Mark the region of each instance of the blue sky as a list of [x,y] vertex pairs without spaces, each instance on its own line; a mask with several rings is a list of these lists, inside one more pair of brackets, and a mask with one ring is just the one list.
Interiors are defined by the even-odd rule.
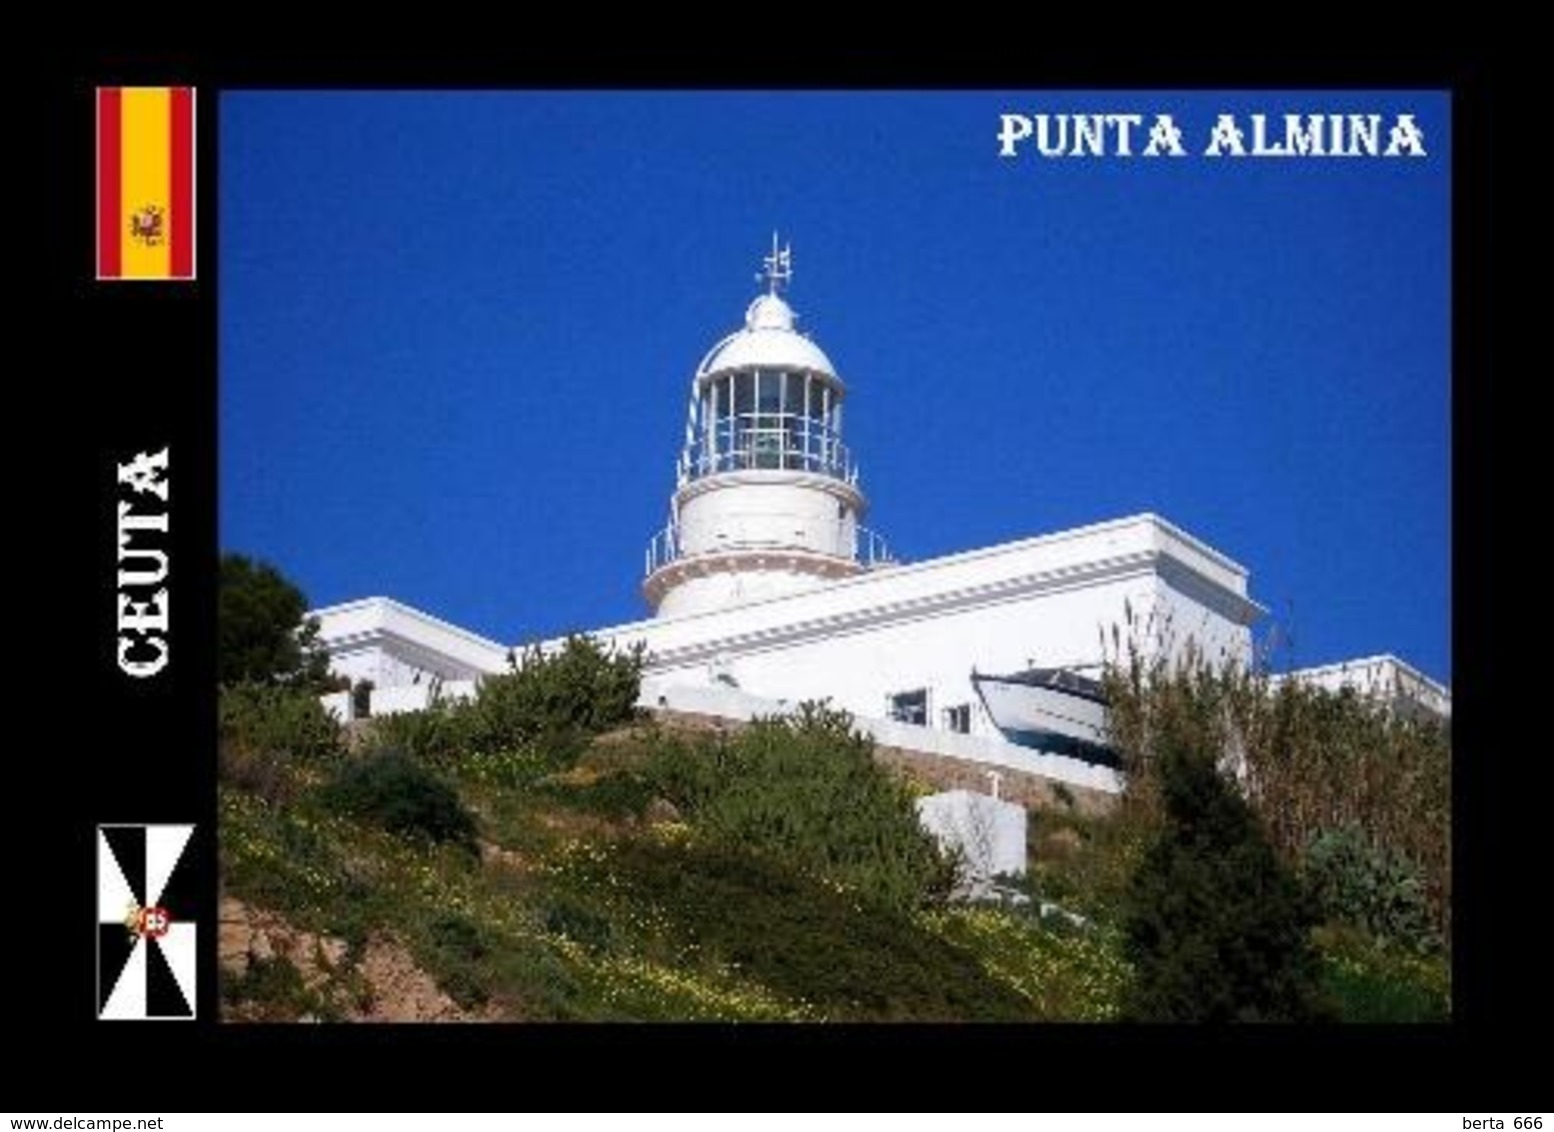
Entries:
[[[691,372],[709,345],[739,324],[774,227],[792,242],[796,275],[789,299],[849,385],[847,431],[878,528],[901,557],[914,560],[1152,510],[1248,566],[1252,592],[1291,633],[1298,665],[1391,651],[1450,680],[1450,121],[1443,93],[1020,93],[224,93],[221,104],[221,546],[273,560],[319,605],[383,593],[507,643],[640,618],[643,545],[665,522]],[[1213,160],[1200,156],[1217,113],[1413,112],[1430,155],[1422,160]],[[1191,157],[1152,160],[997,158],[998,115],[1007,111],[1174,113]]]

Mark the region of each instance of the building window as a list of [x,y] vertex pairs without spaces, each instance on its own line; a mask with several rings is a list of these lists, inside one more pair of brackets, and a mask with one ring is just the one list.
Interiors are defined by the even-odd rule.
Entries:
[[892,720],[926,727],[928,720],[928,694],[926,688],[893,694],[888,697],[887,716]]
[[954,732],[965,734],[970,733],[971,715],[971,706],[968,702],[945,708],[943,712],[945,729]]

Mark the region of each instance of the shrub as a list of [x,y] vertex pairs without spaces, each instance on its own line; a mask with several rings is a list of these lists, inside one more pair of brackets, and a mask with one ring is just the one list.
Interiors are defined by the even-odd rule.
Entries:
[[1337,693],[1286,682],[1274,694],[1261,698],[1247,720],[1247,788],[1281,851],[1294,861],[1327,831],[1350,826],[1363,830],[1364,839],[1414,863],[1434,926],[1443,935],[1450,931],[1450,738],[1448,729],[1431,721],[1397,716],[1347,690]]
[[693,827],[708,835],[777,857],[800,870],[851,888],[872,902],[904,909],[946,894],[954,879],[954,868],[919,824],[910,789],[874,761],[872,740],[852,731],[850,716],[821,705],[804,704],[796,716],[759,720],[727,740],[689,745],[669,743],[656,750],[644,773],[655,789],[685,814]]
[[428,927],[428,933],[433,944],[443,951],[458,958],[472,960],[483,958],[489,950],[477,925],[466,917],[450,913],[433,918]]
[[428,926],[428,940],[432,950],[430,966],[438,985],[461,1008],[474,1009],[488,1001],[490,996],[481,965],[491,950],[484,933],[476,923],[466,917],[449,913],[434,918]]
[[453,842],[474,850],[476,843],[476,825],[473,816],[463,807],[456,792],[432,771],[399,751],[384,751],[346,764],[321,795],[325,805],[338,814],[373,822],[394,833],[435,842]]
[[1303,877],[1322,917],[1362,928],[1383,942],[1397,943],[1424,953],[1438,948],[1441,941],[1433,927],[1422,871],[1404,856],[1372,843],[1359,828],[1351,825],[1323,831],[1314,838],[1304,857]]
[[218,756],[218,775],[221,782],[243,793],[256,796],[273,805],[281,805],[294,801],[302,787],[294,768],[282,757],[267,752],[222,746]]
[[1125,950],[1136,974],[1124,997],[1124,1015],[1133,1021],[1269,1021],[1312,1020],[1320,1017],[1320,966],[1308,938],[1312,918],[1294,876],[1279,860],[1251,810],[1206,755],[1165,737],[1158,752],[1158,783],[1163,822],[1134,875],[1124,903]]
[[570,781],[566,775],[552,775],[536,783],[538,792],[576,810],[597,814],[608,819],[619,820],[643,815],[655,796],[653,782],[630,770],[610,770],[581,781]]
[[426,762],[447,764],[475,757],[496,758],[519,751],[525,761],[537,757],[549,771],[570,766],[584,750],[591,735],[634,718],[644,652],[640,648],[622,652],[603,647],[591,638],[574,636],[554,655],[530,648],[510,672],[486,677],[472,700],[434,703],[424,710],[382,717],[374,721],[372,744],[378,748],[397,749]]
[[1368,841],[1416,864],[1435,932],[1450,939],[1450,726],[1396,712],[1347,690],[1336,693],[1291,680],[1273,686],[1269,674],[1230,663],[1213,664],[1192,646],[1171,654],[1169,633],[1163,630],[1151,657],[1133,639],[1124,647],[1114,631],[1112,646],[1116,653],[1105,674],[1114,742],[1123,754],[1129,782],[1124,809],[1137,811],[1146,822],[1157,820],[1153,764],[1160,735],[1190,736],[1193,749],[1213,753],[1237,775],[1243,794],[1260,818],[1274,846],[1286,862],[1295,865],[1323,831],[1354,825]]
[[470,746],[470,732],[467,706],[462,703],[435,703],[424,710],[379,716],[372,721],[369,745],[372,749],[400,751],[419,760],[436,764],[447,763],[469,752]]
[[327,759],[341,751],[341,728],[311,691],[246,682],[220,689],[219,699],[218,746],[224,757],[260,754],[307,760]]
[[290,959],[283,955],[265,958],[253,957],[242,973],[222,972],[221,993],[225,1005],[232,1010],[234,1016],[260,1021],[295,1021],[304,1016],[321,1014],[325,1006],[324,999],[306,986],[302,973]]
[[1314,932],[1323,960],[1325,986],[1344,1022],[1416,1023],[1449,1021],[1451,1012],[1449,976],[1446,960],[1441,954],[1429,956],[1383,944],[1353,929],[1325,927]]
[[1027,833],[1029,871],[1020,888],[1040,900],[1052,901],[1067,910],[1093,918],[1114,922],[1140,858],[1147,832],[1117,816],[1089,817],[1070,812],[1042,810],[1031,813]]
[[544,913],[543,923],[546,931],[572,940],[592,953],[602,952],[608,946],[611,936],[611,928],[608,920],[591,909],[582,901],[563,895],[552,900]]
[[466,737],[472,751],[490,752],[537,743],[553,751],[557,765],[569,763],[585,747],[585,737],[634,719],[645,652],[640,646],[623,652],[601,645],[590,637],[572,635],[558,651],[546,655],[535,645],[526,650],[511,672],[484,679],[474,701],[454,711],[468,728]]
[[303,620],[308,606],[302,591],[270,564],[230,552],[222,556],[219,567],[218,620],[218,679],[223,685],[248,682],[289,684],[321,692],[328,678],[326,652],[317,644],[318,624],[315,619]]

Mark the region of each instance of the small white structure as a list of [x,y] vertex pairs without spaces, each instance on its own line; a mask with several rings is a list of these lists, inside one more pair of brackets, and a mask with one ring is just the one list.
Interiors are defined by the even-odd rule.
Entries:
[[919,820],[946,850],[960,853],[963,864],[962,884],[977,892],[999,875],[1023,876],[1026,871],[1027,812],[1022,806],[985,794],[964,790],[952,790],[919,798],[916,803]]
[[[1251,661],[1251,624],[1266,611],[1249,596],[1247,568],[1156,514],[1142,514],[912,563],[898,563],[861,521],[867,510],[857,464],[843,442],[843,404],[848,392],[836,364],[798,328],[798,317],[781,292],[792,280],[792,255],[775,241],[765,263],[766,290],[749,304],[741,326],[717,341],[692,371],[686,427],[665,527],[647,546],[642,587],[653,617],[591,631],[617,646],[646,645],[642,704],[740,719],[821,697],[850,712],[881,743],[1039,773],[1115,792],[1120,782],[1112,769],[1015,743],[991,721],[972,684],[972,672],[997,675],[1038,667],[1095,671],[1114,640],[1134,639],[1147,652],[1195,644],[1213,659]],[[315,611],[336,672],[373,681],[373,713],[424,707],[433,694],[467,694],[481,676],[507,668],[508,648],[387,598],[370,598]],[[1135,631],[1150,624],[1171,627],[1166,636]]]
[[1278,678],[1298,680],[1334,692],[1350,688],[1358,695],[1397,712],[1422,714],[1446,720],[1451,716],[1451,691],[1390,653],[1376,656],[1298,670]]
[[[507,669],[507,647],[383,596],[350,601],[313,613],[321,622],[321,633],[329,651],[331,671],[355,682],[368,681],[374,686],[370,698],[372,715],[422,710],[436,697],[461,698],[472,695],[480,677]],[[325,707],[342,720],[353,717],[352,693],[340,692],[324,697]]]

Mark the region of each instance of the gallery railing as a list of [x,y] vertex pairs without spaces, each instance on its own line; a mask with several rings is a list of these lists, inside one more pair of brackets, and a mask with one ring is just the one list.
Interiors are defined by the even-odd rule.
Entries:
[[819,421],[797,415],[749,413],[721,419],[701,436],[689,463],[692,479],[732,471],[764,469],[802,471],[826,475],[856,484],[859,471],[846,446],[832,430]]
[[[883,536],[868,528],[854,524],[846,529],[851,532],[847,540],[848,557],[870,569],[898,564]],[[660,531],[650,540],[645,553],[645,576],[649,576],[665,566],[690,556],[686,553],[681,541],[678,527],[671,525]],[[813,551],[814,547],[790,541],[768,540],[742,540],[719,549],[737,550],[754,549],[796,549]]]

